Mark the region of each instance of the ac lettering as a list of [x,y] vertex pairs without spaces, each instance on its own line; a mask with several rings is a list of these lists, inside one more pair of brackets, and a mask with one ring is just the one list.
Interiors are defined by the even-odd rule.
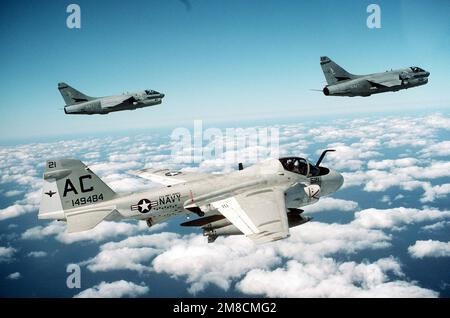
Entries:
[[90,188],[86,189],[85,189],[83,181],[85,179],[90,179],[92,178],[91,175],[83,175],[85,176],[80,176],[79,180],[81,189],[82,194],[83,193],[93,191],[93,187],[91,186]]
[[63,197],[66,197],[67,193],[72,191],[73,192],[75,193],[73,194],[78,194],[78,193],[75,188],[71,181],[69,180],[71,179],[66,179],[66,181],[64,189]]
[[[76,188],[73,184],[70,179],[66,179],[66,180],[64,188],[63,197],[66,197],[69,192],[73,192],[75,196],[76,194],[77,196],[78,192]],[[86,179],[90,179],[93,177],[90,175],[83,175],[85,176],[80,176],[79,179],[80,191],[83,193],[89,192],[94,190],[94,188],[92,186],[88,188],[85,187],[84,180]]]

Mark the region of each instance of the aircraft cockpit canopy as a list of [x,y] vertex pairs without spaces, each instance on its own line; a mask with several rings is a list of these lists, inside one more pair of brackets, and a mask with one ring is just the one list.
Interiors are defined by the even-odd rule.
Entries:
[[418,67],[411,67],[411,70],[415,73],[422,72],[426,72],[424,70]]
[[306,160],[306,159],[298,157],[288,157],[284,158],[280,158],[279,160],[283,166],[284,169],[288,171],[310,177],[323,175],[328,173],[330,171],[326,168],[322,167],[317,167]]
[[152,95],[159,94],[159,93],[153,90],[145,90],[146,94],[148,95]]

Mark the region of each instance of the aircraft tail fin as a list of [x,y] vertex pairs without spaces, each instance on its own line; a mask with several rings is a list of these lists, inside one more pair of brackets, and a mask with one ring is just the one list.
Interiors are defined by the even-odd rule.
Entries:
[[70,159],[61,159],[59,160],[47,160],[46,167],[44,173],[44,181],[38,218],[41,219],[49,219],[66,220],[68,224],[68,228],[69,232],[76,232],[86,230],[94,227],[115,210],[115,206],[103,206],[99,208],[91,205],[110,200],[116,197],[116,193],[110,188],[96,175],[86,166],[80,160]]
[[320,59],[320,64],[328,84],[335,84],[340,81],[352,79],[356,77],[356,76],[348,72],[326,56],[322,56]]
[[65,83],[61,82],[63,83],[58,83],[58,89],[60,92],[66,104],[67,105],[71,105],[95,99],[94,97],[91,97],[84,94]]

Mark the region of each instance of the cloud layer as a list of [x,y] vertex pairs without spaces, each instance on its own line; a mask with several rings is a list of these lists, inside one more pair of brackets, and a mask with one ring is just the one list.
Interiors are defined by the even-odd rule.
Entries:
[[381,297],[385,298],[406,297],[437,297],[438,293],[417,286],[409,282],[401,280],[389,281],[388,272],[398,277],[403,277],[399,262],[391,258],[385,258],[372,263],[363,263],[347,262],[339,263],[327,258],[319,262],[305,264],[290,260],[285,267],[269,271],[258,269],[250,271],[238,285],[238,289],[246,294],[261,295],[272,297]]
[[[0,199],[5,203],[0,210],[0,221],[16,238],[2,234],[0,261],[7,265],[13,261],[40,261],[49,255],[44,251],[23,250],[19,245],[37,240],[52,240],[77,247],[88,242],[99,250],[79,264],[99,277],[103,274],[120,270],[136,276],[138,281],[147,274],[163,274],[186,283],[189,294],[196,295],[212,286],[225,292],[234,291],[246,294],[279,297],[437,297],[439,293],[422,287],[402,270],[402,260],[390,256],[397,237],[413,226],[421,226],[420,235],[428,236],[439,230],[442,235],[450,223],[449,199],[450,183],[449,141],[450,119],[440,113],[427,116],[405,117],[363,118],[323,123],[278,125],[280,136],[280,156],[307,156],[314,161],[326,147],[338,150],[326,156],[323,165],[339,169],[345,176],[344,188],[333,197],[323,198],[316,204],[305,207],[305,214],[315,215],[314,221],[292,229],[289,239],[258,247],[244,237],[219,237],[214,244],[207,244],[204,237],[197,232],[183,235],[169,223],[147,228],[144,222],[103,222],[93,230],[75,234],[66,234],[64,222],[38,223],[19,233],[17,224],[24,218],[35,219],[41,195],[42,173],[45,161],[57,157],[74,157],[82,160],[117,192],[139,191],[156,185],[128,174],[128,170],[159,166],[205,172],[224,172],[237,170],[235,162],[244,162],[246,166],[252,162],[252,154],[257,153],[261,159],[271,154],[267,146],[248,147],[239,152],[231,150],[194,165],[180,161],[194,151],[195,147],[186,149],[175,157],[171,155],[172,140],[142,134],[123,138],[112,137],[69,140],[52,143],[38,143],[0,148]],[[75,297],[137,297],[149,293],[148,282],[115,281],[99,278],[100,283],[79,293]],[[413,238],[407,251],[413,260],[422,262],[431,257],[449,257],[449,242]],[[328,213],[341,216],[339,222],[326,217]],[[225,138],[218,142],[230,146],[233,141]],[[217,145],[210,143],[204,150],[210,151]],[[370,255],[369,259],[361,259],[360,255]]]

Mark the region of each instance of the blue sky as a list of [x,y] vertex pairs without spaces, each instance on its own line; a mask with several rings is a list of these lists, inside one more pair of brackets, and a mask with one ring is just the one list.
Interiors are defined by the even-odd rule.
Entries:
[[[377,1],[381,8],[382,28],[377,30],[366,28],[366,6],[374,1],[224,1],[192,0],[190,10],[181,0],[151,1],[77,1],[81,8],[81,30],[66,28],[66,7],[73,1],[11,1],[4,3],[0,16],[0,26],[2,71],[0,75],[0,134],[2,139],[86,133],[151,127],[183,125],[197,119],[209,121],[269,118],[398,110],[408,112],[412,110],[449,107],[450,99],[448,85],[450,29],[448,19],[450,7],[448,1]],[[308,90],[323,88],[324,80],[319,64],[320,55],[328,55],[349,71],[357,74],[415,65],[431,71],[430,84],[416,89],[365,98],[333,98]],[[148,88],[164,92],[166,97],[162,105],[133,112],[123,112],[100,116],[66,116],[61,109],[64,103],[56,87],[58,81],[64,81],[89,95],[101,96]]]

